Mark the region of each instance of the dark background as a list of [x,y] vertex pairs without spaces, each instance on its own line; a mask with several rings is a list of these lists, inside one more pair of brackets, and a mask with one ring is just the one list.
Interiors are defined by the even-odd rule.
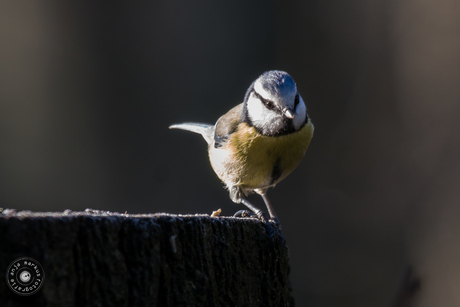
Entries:
[[[124,212],[210,213],[220,207],[227,216],[242,208],[233,204],[208,163],[205,143],[200,136],[167,129],[170,124],[188,121],[214,123],[219,116],[241,101],[248,86],[263,71],[276,69],[288,71],[294,78],[316,128],[315,135],[304,160],[294,173],[268,193],[281,220],[291,256],[291,279],[297,306],[389,306],[394,297],[406,266],[411,263],[422,284],[413,306],[460,306],[460,148],[458,123],[460,112],[460,8],[457,0],[397,1],[372,0],[332,1],[305,1],[234,1],[223,3],[212,1],[158,1],[140,4],[130,1],[95,2],[27,1],[1,2],[0,11],[0,207],[40,211],[97,209]],[[256,204],[263,206],[258,197],[251,197]]]

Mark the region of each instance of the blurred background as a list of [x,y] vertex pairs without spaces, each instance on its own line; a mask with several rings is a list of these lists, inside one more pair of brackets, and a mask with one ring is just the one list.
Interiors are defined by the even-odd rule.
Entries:
[[[460,6],[457,0],[343,1],[230,1],[226,3],[207,0],[193,3],[189,1],[113,2],[13,1],[0,3],[0,207],[39,211],[83,210],[89,208],[134,213],[157,212],[184,213],[209,213],[221,207],[224,215],[231,215],[243,207],[233,204],[209,165],[205,143],[199,135],[167,130],[170,124],[188,121],[211,123],[243,99],[247,86],[264,71],[274,69],[285,70],[293,76],[316,127],[315,135],[304,160],[294,173],[269,193],[283,226],[291,257],[291,280],[297,306],[391,306],[407,266],[411,264],[422,285],[409,306],[460,306],[460,143],[458,122],[460,113]],[[259,197],[250,197],[253,202],[264,207]]]

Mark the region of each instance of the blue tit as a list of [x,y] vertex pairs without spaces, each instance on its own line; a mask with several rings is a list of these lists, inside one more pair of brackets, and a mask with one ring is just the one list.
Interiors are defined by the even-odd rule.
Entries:
[[245,197],[254,192],[261,195],[267,207],[271,219],[279,224],[276,214],[266,195],[267,189],[273,187],[291,173],[298,165],[302,159],[313,137],[314,127],[307,114],[307,108],[302,98],[299,94],[293,78],[286,72],[274,70],[265,72],[254,81],[246,92],[243,103],[238,105],[219,118],[215,125],[196,123],[183,123],[170,126],[171,129],[181,129],[201,134],[208,144],[209,159],[213,169],[229,190],[231,200],[236,203],[242,203],[262,219],[267,220],[263,212],[250,203]]

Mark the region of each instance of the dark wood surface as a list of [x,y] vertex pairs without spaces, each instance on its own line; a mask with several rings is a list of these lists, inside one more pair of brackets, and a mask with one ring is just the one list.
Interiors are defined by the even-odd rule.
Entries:
[[[0,272],[2,276],[0,284],[0,306],[293,306],[289,276],[288,249],[278,228],[251,218],[211,217],[207,215],[174,215],[165,213],[134,215],[88,209],[82,212],[34,212],[26,211],[18,212],[7,209],[0,212]],[[18,296],[9,289],[4,281],[4,275],[9,264],[15,259],[24,256],[32,257],[40,262],[46,274],[45,282],[40,291],[29,297]]]

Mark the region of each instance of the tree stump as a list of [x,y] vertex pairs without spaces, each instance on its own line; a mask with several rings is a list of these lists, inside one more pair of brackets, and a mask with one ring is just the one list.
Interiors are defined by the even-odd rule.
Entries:
[[[293,306],[289,277],[288,250],[279,229],[272,224],[265,224],[254,218],[211,217],[207,215],[175,215],[163,213],[131,215],[88,209],[83,212],[33,212],[27,211],[17,212],[7,209],[0,213],[0,276],[0,306]],[[19,296],[10,290],[5,281],[6,270],[11,262],[20,257],[30,257],[36,259],[42,266],[46,276],[42,289],[30,296]]]

